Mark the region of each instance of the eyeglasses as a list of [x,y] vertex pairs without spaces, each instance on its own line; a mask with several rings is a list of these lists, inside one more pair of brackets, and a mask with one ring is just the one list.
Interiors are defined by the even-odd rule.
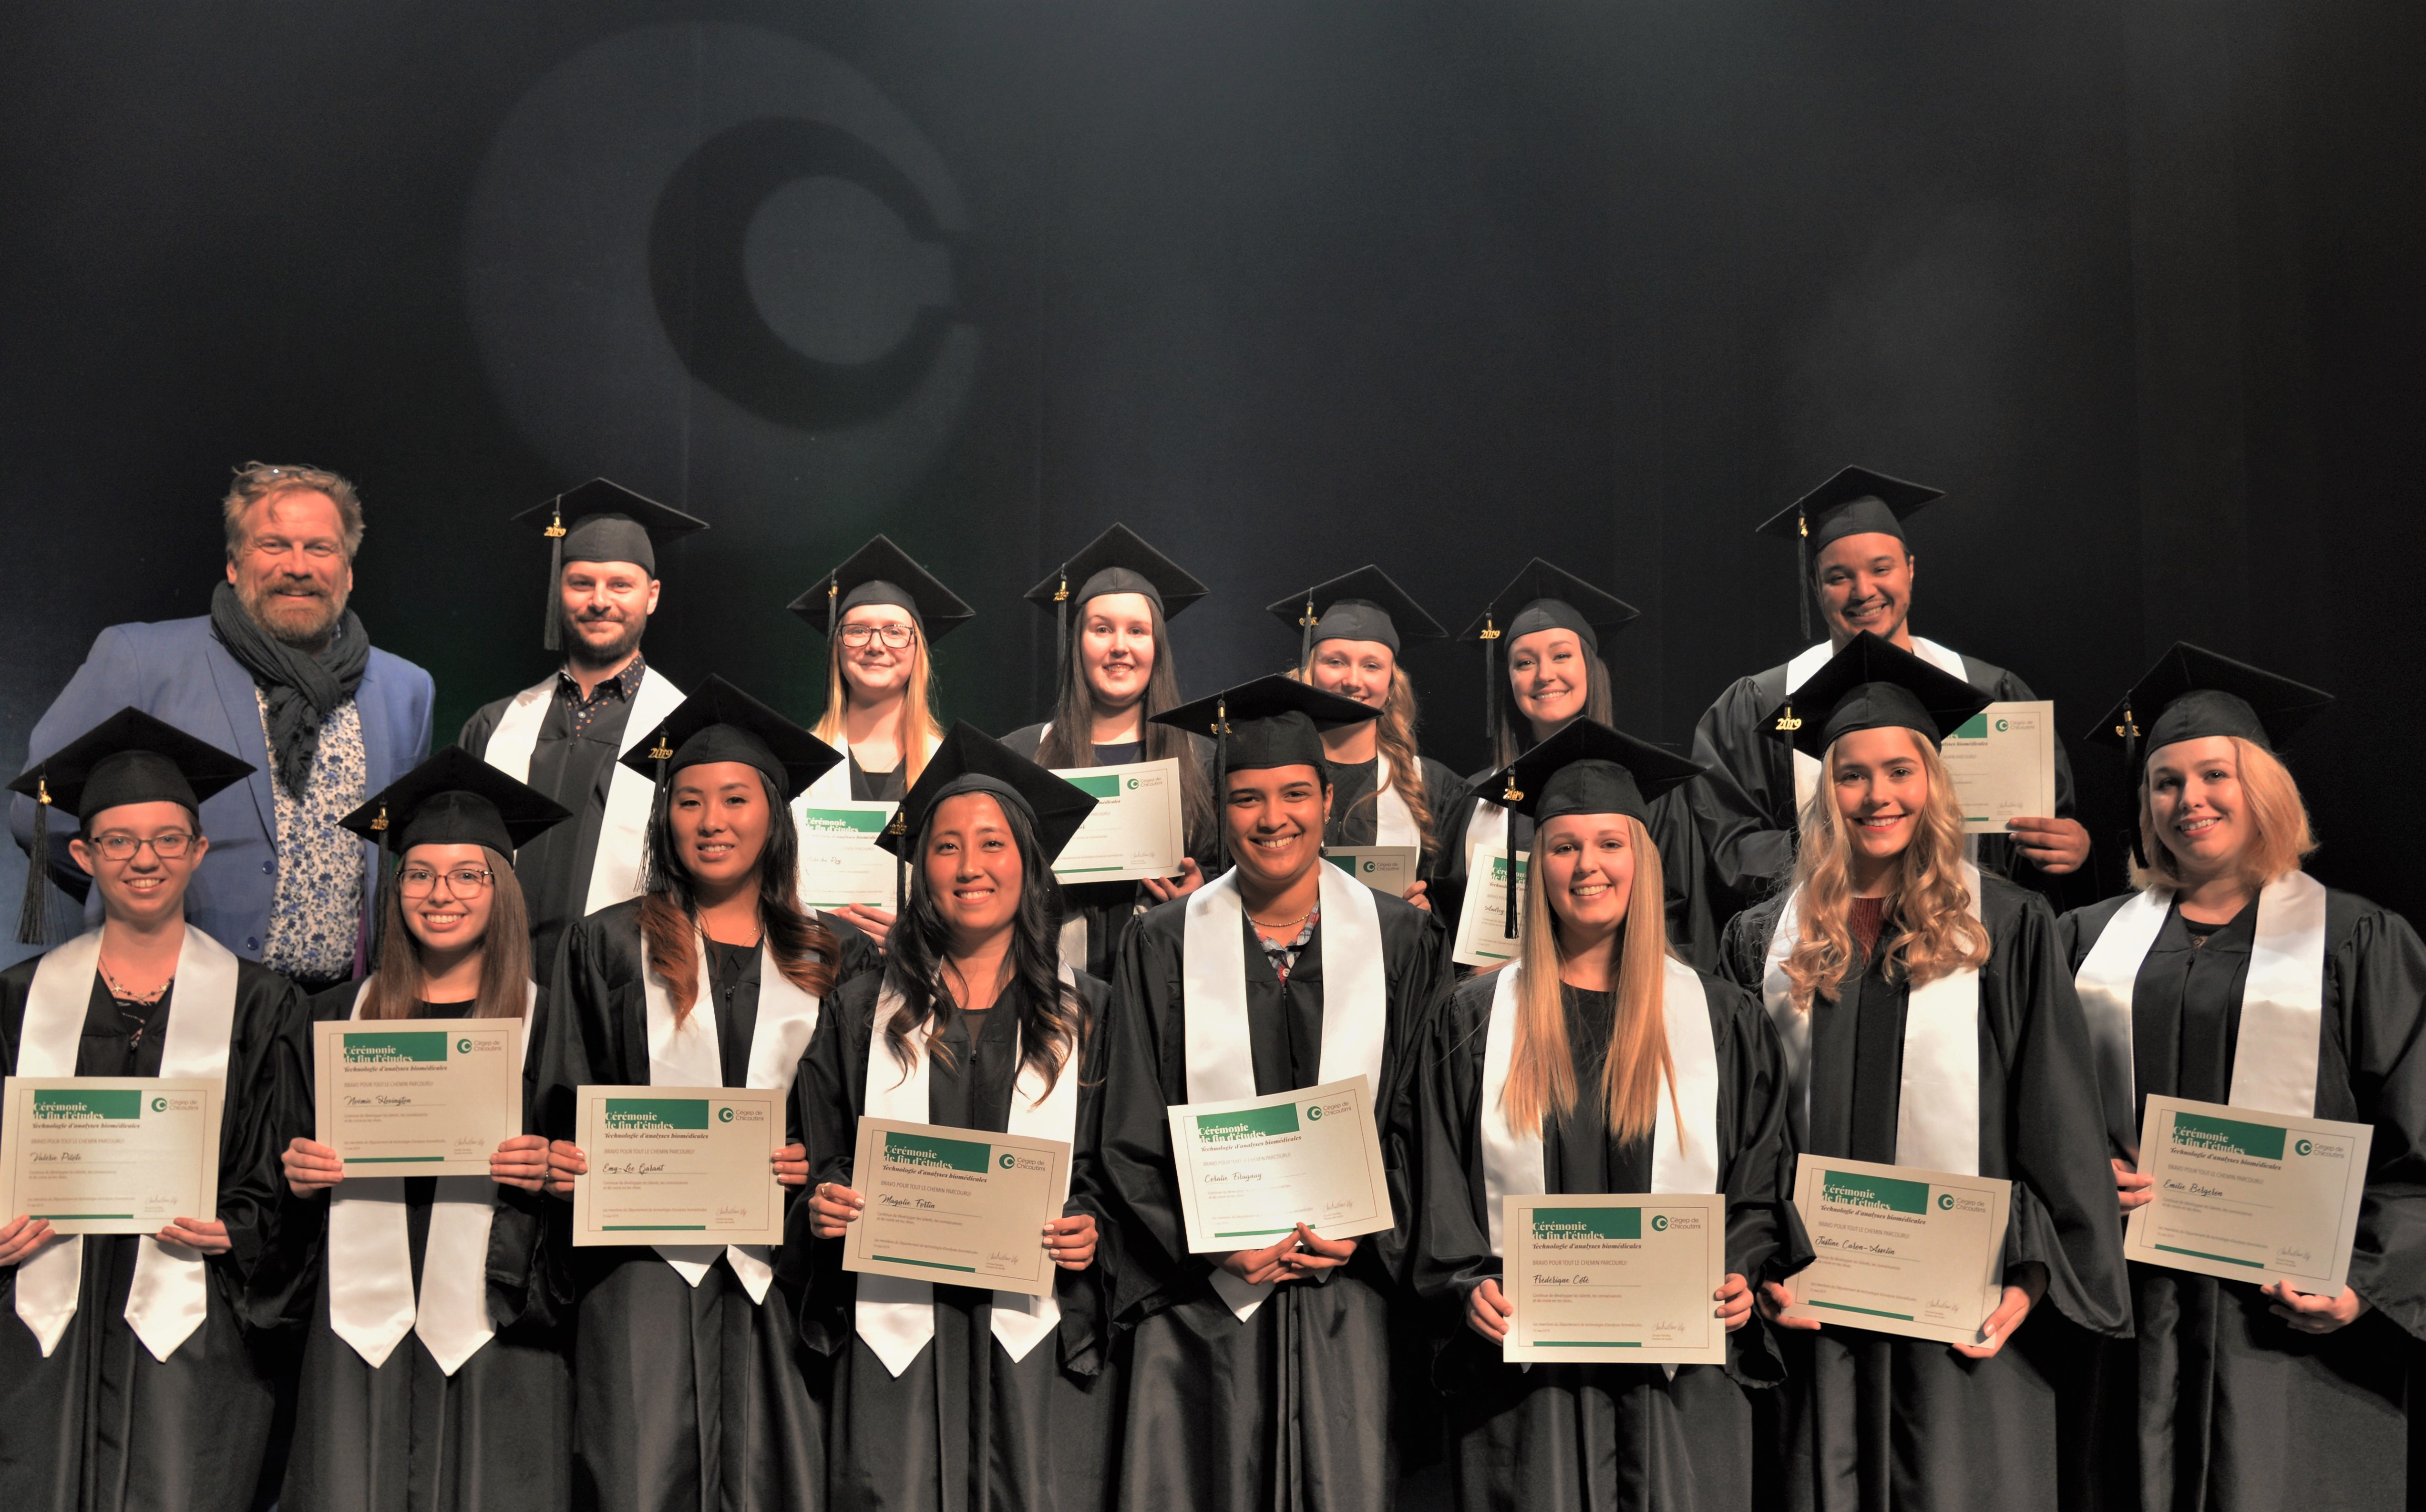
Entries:
[[427,897],[432,892],[441,875],[445,877],[453,895],[459,897],[472,896],[490,886],[493,880],[493,872],[484,868],[461,867],[441,873],[422,866],[408,866],[397,872],[397,886],[401,895],[408,898]]
[[174,860],[186,855],[197,837],[190,833],[170,831],[146,838],[121,832],[114,832],[96,837],[89,842],[112,862],[122,862],[131,859],[141,847],[149,846],[161,860]]
[[881,626],[855,625],[842,626],[839,633],[843,645],[851,649],[861,649],[867,646],[872,637],[879,639],[887,649],[899,650],[909,647],[915,640],[915,630],[911,625],[888,624]]

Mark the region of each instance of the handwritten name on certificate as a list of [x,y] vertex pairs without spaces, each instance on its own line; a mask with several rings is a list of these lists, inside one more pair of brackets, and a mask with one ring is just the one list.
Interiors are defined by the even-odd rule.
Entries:
[[179,1217],[216,1220],[223,1083],[216,1080],[119,1078],[8,1078],[0,1093],[0,1205],[8,1219],[22,1213],[46,1221],[61,1234],[154,1234]]
[[1993,703],[1949,735],[1939,749],[1963,809],[1965,834],[2005,833],[2007,821],[2021,816],[2044,817],[2055,814],[2054,707],[2052,701],[2009,701]]
[[2129,1214],[2125,1249],[2129,1260],[2256,1284],[2287,1279],[2301,1292],[2332,1296],[2343,1291],[2362,1199],[2373,1130],[2369,1126],[2279,1114],[2151,1095],[2143,1120],[2139,1170],[2154,1178],[2151,1201]]
[[1502,1353],[1505,1360],[1635,1364],[1724,1364],[1727,1335],[1714,1295],[1725,1277],[1726,1198],[1714,1195],[1513,1195],[1503,1198],[1504,1291],[1513,1311]]
[[1167,1109],[1190,1252],[1218,1253],[1269,1247],[1302,1223],[1325,1240],[1354,1237],[1390,1228],[1394,1221],[1367,1079],[1361,1075],[1319,1086],[1245,1099],[1176,1105]]
[[785,1143],[784,1093],[776,1089],[585,1085],[576,1089],[576,1141],[588,1159],[589,1172],[574,1183],[574,1243],[576,1246],[774,1244],[783,1239],[784,1208],[770,1156]]
[[1979,1326],[2002,1300],[2002,1256],[2012,1188],[2008,1180],[1803,1154],[1799,1158],[1794,1201],[1818,1254],[1815,1262],[1785,1284],[1795,1304],[1786,1310],[1792,1317],[1952,1343],[1979,1343]]
[[1373,846],[1362,847],[1326,846],[1323,851],[1324,858],[1377,892],[1402,899],[1416,881],[1421,854],[1419,848],[1411,846]]
[[[1520,913],[1515,935],[1506,934],[1509,855],[1497,847],[1478,846],[1470,853],[1468,879],[1454,936],[1453,962],[1479,967],[1497,966],[1517,959],[1521,949],[1522,920]],[[1522,897],[1529,854],[1518,852],[1513,858],[1517,893]]]
[[524,1026],[518,1019],[348,1020],[315,1023],[315,1140],[336,1150],[350,1174],[486,1177],[492,1154],[502,1142],[523,1132],[522,1085]]
[[1181,782],[1177,757],[1150,762],[1055,771],[1056,774],[1095,797],[1097,804],[1053,863],[1054,874],[1064,883],[1114,882],[1177,875],[1185,854]]
[[897,900],[896,858],[876,843],[898,806],[894,803],[849,801],[814,802],[805,795],[791,805],[799,842],[798,893],[803,907],[833,908],[856,903],[890,909]]
[[1056,1268],[1043,1246],[1043,1227],[1061,1215],[1068,1186],[1070,1146],[1055,1141],[862,1116],[859,1123],[851,1184],[866,1204],[846,1233],[845,1270],[1043,1296],[1053,1290]]

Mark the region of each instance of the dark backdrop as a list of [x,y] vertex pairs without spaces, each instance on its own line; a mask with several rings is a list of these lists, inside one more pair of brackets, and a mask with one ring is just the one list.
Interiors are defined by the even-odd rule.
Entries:
[[[1921,631],[2019,670],[2079,733],[2157,649],[2187,636],[2344,693],[2293,754],[2327,840],[2317,871],[2417,915],[2421,817],[2367,774],[2405,770],[2426,729],[2410,684],[2419,664],[2420,175],[2426,14],[2414,5],[2057,1],[2022,8],[1772,4],[1303,4],[278,5],[17,9],[0,41],[0,422],[10,587],[0,604],[0,750],[10,753],[104,624],[202,613],[220,560],[215,498],[242,460],[312,461],[355,477],[371,512],[355,603],[380,642],[437,675],[442,741],[475,706],[540,676],[544,545],[505,517],[602,471],[715,523],[671,554],[650,654],[680,680],[720,671],[806,719],[820,702],[822,644],[783,605],[873,530],[890,532],[980,611],[941,648],[945,708],[999,732],[1042,711],[1052,627],[1017,594],[1106,523],[1125,519],[1214,587],[1175,626],[1190,691],[1281,665],[1295,641],[1255,608],[1311,579],[1378,560],[1453,627],[1537,551],[1607,584],[1644,611],[1610,650],[1622,724],[1678,743],[1724,681],[1796,649],[1791,554],[1750,525],[1852,460],[1949,489],[1915,528]],[[1431,749],[1462,770],[1480,764],[1480,675],[1472,646],[1413,651]],[[2075,746],[2106,860],[2121,821],[2119,773]]]

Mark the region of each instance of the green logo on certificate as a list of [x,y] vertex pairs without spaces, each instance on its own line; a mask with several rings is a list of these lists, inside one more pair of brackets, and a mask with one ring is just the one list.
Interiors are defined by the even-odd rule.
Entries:
[[169,1105],[166,1097],[156,1097],[153,1099],[152,1106],[154,1112],[166,1112]]
[[1820,1195],[1823,1202],[1852,1208],[1922,1215],[1928,1211],[1929,1194],[1928,1184],[1876,1176],[1829,1170],[1822,1173]]
[[32,1118],[42,1121],[140,1121],[143,1097],[138,1090],[63,1089],[38,1089],[33,1092]]
[[705,1131],[708,1127],[709,1105],[705,1099],[651,1098],[606,1098],[605,1121],[609,1130],[639,1131],[656,1130]]
[[1199,1143],[1209,1143],[1267,1137],[1298,1131],[1300,1128],[1297,1105],[1284,1104],[1273,1107],[1196,1116]]
[[1568,1240],[1640,1240],[1642,1224],[1641,1208],[1535,1208],[1532,1212],[1533,1238],[1536,1242]]
[[717,1113],[718,1121],[730,1124],[735,1118],[735,1110],[728,1106],[720,1108]]
[[1950,1193],[1944,1193],[1939,1195],[1936,1200],[1938,1208],[1942,1211],[1951,1211],[1954,1206],[1954,1195]]
[[888,1131],[884,1135],[883,1159],[889,1163],[940,1170],[983,1173],[988,1167],[991,1146],[985,1144]]
[[456,1047],[458,1053],[468,1054],[472,1052],[473,1047],[472,1041],[468,1038],[459,1039]]
[[341,1036],[343,1058],[349,1066],[388,1063],[444,1063],[447,1058],[446,1033],[440,1032],[348,1032]]
[[2211,1116],[2175,1113],[2172,1137],[2175,1145],[2214,1153],[2237,1155],[2279,1162],[2284,1156],[2288,1131],[2280,1128]]
[[2310,1140],[2304,1138],[2296,1142],[2294,1146],[2296,1153],[2302,1156],[2307,1156],[2312,1154],[2314,1149],[2313,1144]]
[[1670,1225],[1670,1220],[1667,1214],[1658,1214],[1652,1220],[1651,1226],[1655,1232],[1663,1232],[1667,1230]]
[[1013,1152],[1006,1151],[998,1158],[997,1162],[1002,1169],[1007,1170],[1015,1169],[1017,1162],[1017,1157]]

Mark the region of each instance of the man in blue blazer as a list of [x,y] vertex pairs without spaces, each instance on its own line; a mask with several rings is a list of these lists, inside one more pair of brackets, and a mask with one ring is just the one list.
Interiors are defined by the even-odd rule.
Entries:
[[[252,764],[253,775],[205,801],[199,812],[211,847],[189,886],[186,907],[191,924],[233,951],[318,989],[358,974],[379,876],[376,853],[335,821],[418,763],[429,751],[434,685],[424,669],[368,645],[366,632],[347,606],[364,515],[350,483],[321,469],[251,465],[241,471],[222,506],[227,537],[227,581],[216,589],[211,615],[103,629],[83,665],[33,729],[29,766],[122,707],[133,706]],[[50,877],[76,897],[89,882],[66,852],[74,825],[17,796],[10,824],[20,846],[34,854],[38,825],[46,825]],[[88,900],[88,919],[97,919],[97,898]]]

